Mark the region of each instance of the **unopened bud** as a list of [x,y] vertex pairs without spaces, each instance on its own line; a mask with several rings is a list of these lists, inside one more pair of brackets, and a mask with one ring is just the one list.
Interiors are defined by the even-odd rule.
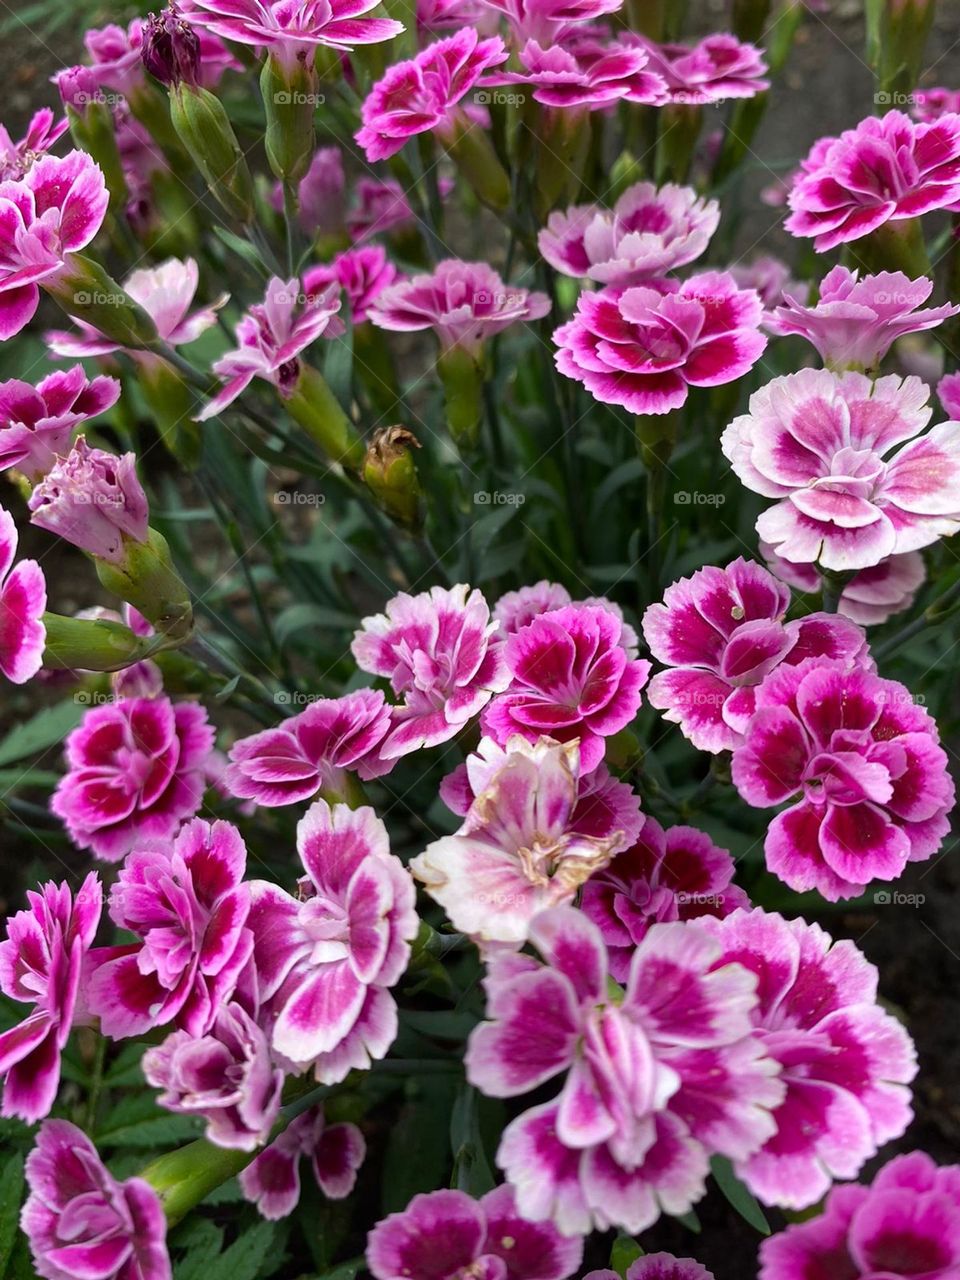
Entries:
[[284,397],[284,406],[294,419],[320,447],[327,457],[354,471],[360,471],[364,460],[364,445],[351,420],[320,373],[310,366],[296,361],[296,380]]
[[266,119],[265,151],[273,173],[281,180],[290,183],[297,183],[308,173],[313,156],[316,142],[315,116],[318,100],[316,75],[313,67],[300,62],[288,67],[269,57],[261,74],[260,84]]
[[368,447],[363,469],[363,479],[382,507],[397,521],[409,527],[416,527],[421,521],[421,491],[411,449],[422,447],[414,434],[400,424],[376,430]]
[[464,348],[455,346],[443,351],[438,360],[437,367],[444,390],[447,421],[452,436],[457,443],[472,447],[476,443],[483,411],[482,397],[484,378],[484,370],[482,352],[476,355]]
[[200,70],[200,40],[194,28],[181,17],[173,6],[169,6],[158,15],[150,14],[145,25],[141,50],[142,61],[147,71],[165,86],[176,86],[183,83],[193,86],[198,85]]
[[253,186],[250,172],[223,104],[208,90],[183,83],[170,90],[170,116],[177,134],[203,176],[211,193],[231,216],[245,224],[252,222],[255,215]]

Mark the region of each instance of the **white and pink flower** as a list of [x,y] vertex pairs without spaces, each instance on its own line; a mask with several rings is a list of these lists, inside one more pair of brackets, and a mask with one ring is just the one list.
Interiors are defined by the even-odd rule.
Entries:
[[316,1183],[328,1200],[345,1199],[353,1189],[359,1169],[365,1157],[366,1145],[360,1130],[352,1123],[328,1124],[322,1106],[315,1106],[298,1117],[238,1175],[244,1198],[255,1204],[262,1217],[273,1222],[287,1216],[296,1208],[301,1194],[300,1167],[302,1159],[308,1159]]

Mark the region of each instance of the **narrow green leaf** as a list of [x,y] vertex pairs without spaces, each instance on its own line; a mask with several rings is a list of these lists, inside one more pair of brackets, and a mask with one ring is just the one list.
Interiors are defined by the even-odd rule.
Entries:
[[23,723],[14,727],[0,743],[0,767],[36,754],[62,742],[67,733],[78,725],[86,709],[80,701],[68,700],[43,710]]
[[20,1208],[24,1187],[23,1167],[24,1163],[23,1156],[19,1154],[8,1157],[0,1174],[0,1277],[6,1276],[16,1241]]
[[740,1216],[764,1236],[769,1236],[772,1232],[757,1201],[735,1174],[729,1159],[719,1156],[714,1156],[711,1161],[711,1167],[714,1178],[721,1191]]

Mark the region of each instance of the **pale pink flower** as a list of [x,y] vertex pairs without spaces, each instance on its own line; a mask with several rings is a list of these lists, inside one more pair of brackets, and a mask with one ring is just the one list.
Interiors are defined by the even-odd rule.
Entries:
[[413,59],[394,63],[370,91],[361,108],[362,127],[354,136],[370,162],[386,159],[400,151],[409,138],[425,132],[434,132],[443,141],[451,140],[458,124],[464,118],[457,106],[488,69],[505,61],[508,55],[500,37],[481,39],[473,27],[464,27],[452,36],[437,41],[419,52]]
[[767,67],[761,50],[726,33],[717,33],[706,37],[693,46],[674,44],[657,44],[630,33],[623,40],[642,44],[648,50],[651,69],[666,81],[668,102],[680,105],[700,106],[721,103],[729,99],[749,98],[770,87],[765,77]]
[[42,570],[35,560],[22,560],[14,564],[19,538],[15,523],[10,513],[0,506],[0,673],[15,684],[24,684],[36,675],[42,664],[46,634],[43,617],[46,606],[46,585]]
[[901,379],[892,375],[873,381],[861,373],[806,369],[774,380],[752,395],[747,413],[734,419],[722,436],[721,447],[741,481],[754,492],[779,500],[757,518],[757,534],[785,559],[799,563],[819,562],[826,569],[855,570],[871,567],[891,555],[919,549],[960,529],[960,422],[941,423],[919,437],[931,415],[927,387],[916,377]]
[[651,704],[664,712],[664,719],[679,724],[685,736],[699,749],[715,753],[731,749],[740,742],[755,708],[757,687],[780,663],[796,664],[812,657],[840,658],[853,663],[869,662],[865,634],[852,621],[831,614],[815,613],[787,622],[786,613],[790,603],[790,590],[759,564],[739,557],[724,569],[708,566],[668,587],[663,602],[650,605],[643,618],[644,636],[653,655],[669,669],[653,676],[647,695]]
[[821,1213],[761,1242],[759,1280],[926,1280],[954,1280],[960,1273],[960,1165],[938,1167],[927,1154],[917,1151],[895,1157],[879,1171],[870,1187],[860,1185],[833,1187]]
[[112,23],[100,28],[89,28],[84,35],[84,43],[91,65],[91,69],[100,85],[126,97],[130,96],[145,85],[145,76],[140,53],[144,19],[136,18],[125,28]]
[[534,743],[544,733],[559,741],[579,740],[581,770],[589,774],[603,759],[606,738],[626,727],[635,718],[651,667],[647,661],[629,657],[623,644],[623,625],[614,613],[602,605],[572,605],[545,614],[512,635],[501,645],[502,659],[510,676],[506,691],[497,696],[483,712],[483,729],[503,747],[515,733]]
[[[856,572],[844,587],[839,597],[838,612],[862,626],[879,625],[891,617],[912,607],[917,592],[927,578],[922,553],[913,551],[888,557],[874,566]],[[802,592],[819,593],[822,587],[820,576],[812,564],[790,562],[777,555],[769,545],[761,541],[760,550],[771,572],[782,581]]]
[[903,685],[835,660],[811,659],[797,666],[783,665],[762,683],[756,695],[756,712],[746,728],[744,742],[733,752],[733,781],[746,803],[763,808],[793,802],[770,822],[764,843],[768,869],[798,892],[815,889],[830,901],[856,896],[874,879],[889,881],[900,876],[909,862],[926,860],[938,850],[949,828],[948,815],[954,804],[954,788],[934,720]]
[[622,100],[644,105],[660,105],[665,97],[664,80],[648,68],[649,55],[641,44],[628,46],[621,42],[584,37],[567,46],[553,45],[542,46],[536,39],[529,39],[519,53],[522,72],[497,70],[483,78],[482,86],[530,85],[535,100],[551,108],[598,110]]
[[619,404],[634,414],[663,414],[685,403],[690,386],[713,387],[739,379],[756,363],[768,343],[759,330],[763,307],[755,291],[738,289],[730,273],[705,272],[681,282],[663,282],[656,288],[649,285],[581,292],[573,318],[554,332],[555,362],[561,373],[580,382],[601,403]]
[[308,1158],[317,1185],[328,1200],[344,1199],[351,1193],[366,1153],[366,1145],[360,1130],[352,1123],[327,1124],[322,1106],[315,1106],[294,1119],[279,1136],[240,1173],[239,1182],[245,1198],[254,1203],[262,1217],[269,1220],[279,1220],[289,1215],[297,1206],[300,1196],[300,1161]]
[[237,399],[256,377],[275,385],[282,397],[292,394],[300,374],[299,354],[321,337],[332,339],[345,331],[336,313],[340,310],[339,288],[333,283],[317,293],[307,293],[296,276],[287,281],[272,277],[268,284],[263,303],[253,304],[234,329],[239,346],[214,362],[212,369],[223,381],[223,386],[195,418],[202,422],[217,415]]
[[417,0],[416,9],[418,33],[431,36],[460,29],[467,26],[476,28],[484,34],[491,34],[498,26],[498,15],[487,5],[486,0]]
[[809,295],[810,288],[809,283],[793,280],[790,267],[780,259],[772,255],[759,255],[747,263],[735,264],[730,267],[730,272],[740,289],[754,289],[758,293],[766,313],[784,301],[785,295],[789,293],[793,298],[804,299]]
[[960,306],[945,305],[933,308],[918,309],[931,296],[933,281],[923,276],[913,281],[902,272],[884,272],[859,279],[857,272],[837,265],[821,281],[817,305],[807,306],[789,294],[765,321],[768,331],[781,336],[800,335],[813,344],[828,367],[842,369],[847,367],[876,368],[895,340],[905,334],[934,328],[947,318],[960,312]]
[[753,1034],[751,1018],[757,1002],[755,977],[734,963],[719,967],[720,945],[696,923],[655,924],[635,950],[623,998],[610,993],[606,947],[596,926],[574,908],[560,906],[534,919],[529,935],[542,959],[509,953],[494,957],[487,966],[487,1020],[472,1032],[465,1059],[469,1081],[490,1097],[517,1097],[560,1078],[559,1095],[520,1114],[505,1129],[496,1159],[514,1190],[520,1215],[535,1221],[550,1220],[567,1236],[617,1226],[634,1235],[652,1225],[662,1212],[682,1215],[703,1194],[711,1154],[746,1159],[775,1132],[770,1112],[784,1097],[778,1066]]
[[564,1237],[549,1223],[532,1223],[518,1212],[512,1189],[501,1185],[477,1200],[458,1190],[441,1190],[415,1196],[402,1212],[392,1214],[377,1224],[368,1236],[366,1257],[369,1270],[377,1280],[455,1280],[467,1276],[488,1280],[509,1277],[513,1280],[564,1280],[578,1269],[582,1258],[583,1241]]
[[639,802],[635,797],[629,827],[597,832],[576,821],[580,790],[579,748],[575,741],[562,745],[545,737],[532,744],[517,736],[507,742],[505,752],[489,747],[468,763],[468,777],[477,792],[458,832],[434,841],[410,863],[411,871],[443,909],[454,927],[484,946],[499,944],[522,945],[534,916],[549,907],[572,903],[582,884],[626,847],[640,825]]
[[943,376],[938,383],[936,390],[937,396],[944,411],[951,420],[960,420],[960,373],[954,373]]
[[54,281],[70,260],[70,255],[84,249],[98,233],[106,214],[109,198],[102,172],[87,153],[75,149],[62,158],[46,155],[37,160],[20,180],[0,181],[0,342],[18,334],[33,318],[39,304],[39,283]]
[[68,883],[48,882],[27,894],[29,907],[7,918],[6,938],[0,945],[0,988],[8,999],[34,1007],[26,1018],[0,1034],[0,1074],[4,1078],[2,1115],[20,1117],[30,1124],[48,1114],[55,1100],[60,1080],[61,1056],[74,1022],[85,959],[93,941],[101,916],[102,890],[97,874],[91,871],[74,897]]
[[450,589],[435,587],[414,597],[402,592],[389,601],[384,614],[364,618],[352,644],[353,655],[361,669],[389,680],[394,693],[403,700],[393,711],[394,725],[377,750],[385,761],[450,740],[482,710],[492,696],[506,688],[510,678],[495,640],[497,625],[482,594],[461,583]]
[[68,128],[66,117],[56,120],[52,109],[44,107],[34,113],[23,138],[15,143],[5,126],[0,123],[0,182],[21,177],[39,157],[51,149]]
[[545,47],[560,43],[584,29],[593,30],[597,20],[622,8],[623,0],[483,0],[492,11],[505,17],[510,27],[514,42],[519,45],[530,39],[540,42]]
[[396,179],[386,178],[381,180],[369,177],[360,179],[355,186],[353,207],[348,211],[346,219],[347,230],[355,243],[412,222],[414,214],[405,191]]
[[322,800],[314,802],[298,825],[298,848],[305,871],[295,898],[274,884],[256,880],[250,885],[253,902],[250,916],[261,1021],[267,1031],[274,1059],[294,1072],[312,1070],[320,1083],[339,1083],[351,1069],[366,1069],[387,1052],[397,1033],[396,1004],[388,992],[405,970],[418,928],[413,881],[401,862],[390,853],[387,829],[371,808],[330,807]]
[[544,613],[564,607],[572,602],[570,594],[562,585],[544,580],[505,594],[499,598],[494,607],[494,617],[500,628],[501,634],[508,635],[518,631]]
[[76,365],[69,370],[51,373],[35,386],[19,380],[11,380],[0,384],[0,471],[15,467],[34,483],[52,468],[58,456],[69,453],[73,430],[81,423],[96,417],[114,405],[120,397],[120,382],[115,378],[103,376],[89,379],[82,365]]
[[648,182],[640,182],[628,188],[609,211],[594,205],[583,205],[552,213],[538,240],[541,255],[560,273],[577,277],[586,277],[604,284],[627,286],[662,275],[701,256],[719,222],[720,211],[717,201],[701,199],[692,188],[667,184],[659,188]]
[[157,1102],[172,1112],[205,1118],[207,1140],[222,1147],[253,1151],[267,1141],[279,1113],[284,1076],[282,1069],[271,1066],[269,1047],[261,1029],[240,1004],[233,1002],[218,1007],[207,1033],[195,1036],[182,1029],[169,1034],[162,1044],[148,1050],[141,1061],[146,1082],[162,1090]]
[[190,702],[172,703],[167,697],[127,699],[87,710],[80,725],[66,739],[67,772],[51,797],[50,810],[63,820],[74,843],[107,861],[120,861],[140,840],[147,838],[170,839],[184,819],[194,816],[201,804],[205,784],[204,769],[213,746],[214,732],[202,707]]
[[320,699],[276,727],[237,741],[230,750],[230,762],[223,783],[232,796],[268,807],[293,804],[313,797],[322,787],[335,795],[345,791],[347,770],[355,769],[363,780],[380,775],[387,767],[375,754],[391,724],[391,712],[381,691],[362,689],[335,699]]
[[[319,147],[314,153],[307,173],[299,182],[297,190],[298,220],[303,231],[312,238],[322,235],[335,235],[344,229],[343,201],[346,182],[341,149],[337,146]],[[271,203],[280,213],[283,209],[283,185],[278,182],[271,191]]]
[[137,936],[137,943],[99,949],[92,958],[95,967],[89,981],[88,1000],[91,1011],[99,1016],[103,1033],[114,1038],[125,1038],[171,1022],[196,1037],[208,1033],[220,1009],[230,998],[251,955],[253,939],[248,923],[251,887],[243,881],[246,865],[246,847],[238,831],[229,822],[194,819],[183,826],[173,842],[149,840],[136,844],[124,862],[110,895],[109,913],[116,926]]
[[889,222],[912,219],[930,211],[955,205],[960,199],[960,115],[949,113],[930,123],[916,124],[900,111],[890,111],[880,117],[870,116],[837,138],[820,140],[803,166],[803,171],[791,186],[788,202],[792,212],[784,226],[797,237],[814,237],[814,247],[819,253],[861,238]]
[[608,950],[611,975],[620,983],[627,980],[633,951],[655,923],[694,919],[706,915],[724,916],[750,903],[746,893],[732,882],[735,863],[727,850],[719,847],[703,832],[688,826],[675,826],[664,830],[654,818],[646,816],[637,840],[589,879],[583,888],[581,909],[600,929]]
[[45,1120],[26,1162],[26,1178],[30,1191],[21,1214],[21,1227],[28,1240],[36,1273],[46,1280],[171,1280],[172,1272],[166,1246],[166,1220],[158,1193],[145,1181],[136,1177],[118,1182],[103,1164],[92,1142],[80,1129],[64,1120]]
[[308,268],[303,277],[304,290],[307,295],[326,290],[332,282],[340,288],[349,302],[351,319],[354,324],[362,324],[368,317],[368,308],[377,302],[384,290],[393,283],[397,276],[396,267],[388,260],[383,246],[371,244],[347,250],[337,255],[332,262]]

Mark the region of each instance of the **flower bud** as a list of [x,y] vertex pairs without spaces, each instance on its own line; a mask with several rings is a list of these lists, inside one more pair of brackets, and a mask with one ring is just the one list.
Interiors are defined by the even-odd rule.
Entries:
[[508,208],[511,197],[510,181],[494,150],[487,133],[462,116],[455,122],[453,134],[443,142],[452,159],[481,202],[498,213]]
[[221,1147],[200,1139],[161,1156],[153,1161],[140,1172],[139,1176],[153,1187],[159,1195],[168,1223],[175,1224],[213,1191],[238,1173],[252,1161],[256,1153]]
[[144,660],[157,646],[156,636],[139,636],[122,623],[106,619],[85,619],[46,613],[43,617],[46,633],[46,645],[44,651],[44,666],[49,669],[80,671],[118,671]]
[[581,175],[585,172],[592,136],[589,110],[583,109],[559,110],[541,107],[542,114],[535,127],[536,135],[542,140],[537,152],[536,183],[538,217],[545,219],[547,214],[558,205],[565,205],[575,199],[581,183]]
[[171,119],[177,134],[203,176],[211,193],[231,216],[245,224],[252,222],[255,215],[253,185],[248,167],[225,109],[220,101],[208,90],[183,83],[170,90],[170,107]]
[[421,523],[421,492],[411,449],[422,447],[414,434],[400,424],[376,430],[368,447],[363,469],[363,479],[382,507],[397,521],[409,527],[415,527]]
[[316,76],[312,66],[298,61],[291,67],[286,67],[270,56],[264,64],[260,82],[266,118],[265,149],[271,169],[278,178],[289,183],[297,183],[308,173],[315,148],[316,138],[315,117],[318,98]]
[[352,422],[322,376],[309,365],[300,362],[296,381],[284,400],[284,406],[294,419],[320,447],[329,458],[355,471],[359,471],[364,464],[364,445]]
[[196,395],[180,373],[167,361],[159,357],[143,356],[138,361],[140,386],[164,444],[173,457],[189,470],[195,469],[199,462],[201,450],[200,426],[193,420],[196,409]]
[[152,14],[148,17],[143,34],[141,57],[146,70],[156,79],[166,86],[175,86],[184,83],[194,87],[199,83],[200,61],[200,43],[198,35],[189,23],[179,16],[174,7],[169,6],[158,16]]
[[475,354],[463,347],[454,346],[442,352],[438,360],[437,367],[444,390],[446,413],[449,430],[456,443],[473,447],[476,443],[483,412],[482,396],[484,380],[484,370],[482,352]]
[[188,590],[174,567],[167,542],[159,532],[148,527],[146,542],[125,541],[123,560],[117,563],[101,559],[96,560],[98,577],[105,588],[134,606],[153,626],[157,632],[172,640],[183,641],[189,637],[193,628],[192,607]]
[[153,347],[158,341],[157,329],[151,318],[96,261],[74,252],[65,256],[63,265],[56,273],[41,282],[44,289],[68,315],[89,325],[124,348],[141,349]]
[[867,58],[874,71],[880,92],[877,96],[878,103],[889,102],[892,94],[909,94],[917,86],[923,67],[924,50],[934,16],[935,0],[866,0]]

